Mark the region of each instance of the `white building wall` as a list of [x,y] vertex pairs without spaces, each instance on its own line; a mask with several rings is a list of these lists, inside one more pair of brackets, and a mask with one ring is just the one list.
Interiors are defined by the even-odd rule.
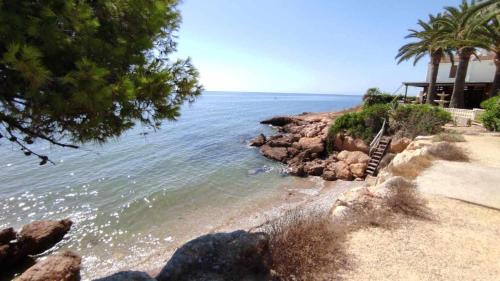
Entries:
[[[493,60],[485,60],[479,61],[475,60],[469,62],[469,64],[466,78],[466,82],[487,82],[491,83],[493,81],[496,68]],[[440,63],[438,72],[437,83],[454,83],[455,78],[450,78],[450,72],[452,65],[451,63]],[[430,74],[431,66],[430,63],[428,67],[427,78],[427,82],[431,81],[430,80]],[[458,61],[454,64],[458,66]]]

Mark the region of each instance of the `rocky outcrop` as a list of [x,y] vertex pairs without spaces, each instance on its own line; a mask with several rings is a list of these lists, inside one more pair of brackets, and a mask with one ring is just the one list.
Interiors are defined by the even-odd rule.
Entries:
[[96,279],[92,281],[157,281],[146,273],[145,272],[133,271],[122,271],[124,272],[119,272],[107,277]]
[[52,247],[59,242],[70,229],[72,224],[71,220],[61,220],[59,221],[49,220],[43,221],[36,221],[24,226],[20,232],[18,242],[21,246],[22,252],[28,255],[33,255],[44,252]]
[[344,151],[342,150],[351,151],[360,151],[366,153],[370,152],[369,151],[369,147],[363,140],[359,139],[355,139],[350,136],[338,133],[335,137],[334,142],[334,149],[338,151]]
[[81,258],[73,252],[68,251],[58,255],[52,255],[37,263],[26,271],[18,278],[15,280],[20,281],[75,281],[80,280],[80,272]]
[[62,240],[64,236],[70,229],[72,222],[68,220],[54,221],[49,220],[45,221],[36,221],[24,226],[18,234],[13,228],[8,228],[0,231],[0,270],[6,268],[12,267],[26,260],[28,256],[40,254],[49,249]]
[[261,134],[260,135],[250,141],[249,145],[259,147],[265,144],[266,143],[266,139],[265,135]]
[[279,134],[267,138],[261,135],[251,141],[251,145],[260,146],[260,150],[261,154],[268,158],[287,164],[289,168],[289,173],[296,176],[321,176],[326,180],[333,180],[340,179],[344,180],[363,179],[364,175],[369,158],[367,154],[368,147],[362,140],[356,139],[340,134],[337,137],[335,141],[335,148],[339,151],[333,151],[329,156],[326,150],[326,143],[330,120],[327,118],[321,117],[316,118],[305,115],[292,117],[288,116],[280,116],[261,122],[264,124],[271,124],[278,127]]
[[411,139],[407,138],[403,137],[405,138],[393,139],[391,142],[389,150],[390,153],[394,153],[395,154],[403,152],[408,146],[411,142]]
[[156,278],[158,281],[164,281],[221,280],[272,280],[270,276],[271,257],[269,249],[269,239],[266,233],[250,233],[243,231],[236,231],[229,233],[220,233],[204,235],[187,243],[177,250]]

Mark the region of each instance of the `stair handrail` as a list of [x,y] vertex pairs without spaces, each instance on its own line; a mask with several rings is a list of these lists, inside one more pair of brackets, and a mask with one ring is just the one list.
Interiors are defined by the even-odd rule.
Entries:
[[369,155],[371,156],[373,152],[373,150],[377,148],[385,132],[386,120],[385,118],[382,125],[382,127],[370,144]]

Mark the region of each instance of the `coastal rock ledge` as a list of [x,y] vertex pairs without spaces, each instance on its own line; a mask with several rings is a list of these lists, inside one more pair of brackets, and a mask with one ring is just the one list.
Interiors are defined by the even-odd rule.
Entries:
[[278,134],[267,137],[261,134],[249,142],[251,146],[260,147],[260,153],[267,158],[287,164],[289,173],[296,176],[320,176],[327,181],[338,180],[359,180],[364,178],[369,158],[368,154],[369,147],[362,139],[356,139],[339,133],[331,142],[335,151],[328,155],[327,148],[328,132],[332,119],[324,115],[304,114],[298,116],[279,116],[260,122],[264,124],[268,124],[277,128]]

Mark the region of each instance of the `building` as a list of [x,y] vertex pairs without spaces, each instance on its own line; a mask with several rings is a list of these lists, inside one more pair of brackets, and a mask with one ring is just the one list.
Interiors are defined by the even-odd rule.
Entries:
[[[472,56],[468,66],[468,70],[466,75],[464,96],[465,100],[465,107],[470,109],[475,108],[479,108],[481,102],[489,97],[488,94],[492,86],[496,68],[494,61],[495,54],[491,52],[482,51],[484,52],[478,53],[478,57]],[[453,64],[448,57],[444,57],[441,61],[439,67],[436,85],[436,92],[448,94],[447,98],[445,99],[450,100],[453,89],[458,63],[458,56]],[[422,88],[421,92],[425,98],[430,80],[431,64],[428,65],[427,78],[425,82],[404,82],[407,91],[408,87],[417,87]]]

